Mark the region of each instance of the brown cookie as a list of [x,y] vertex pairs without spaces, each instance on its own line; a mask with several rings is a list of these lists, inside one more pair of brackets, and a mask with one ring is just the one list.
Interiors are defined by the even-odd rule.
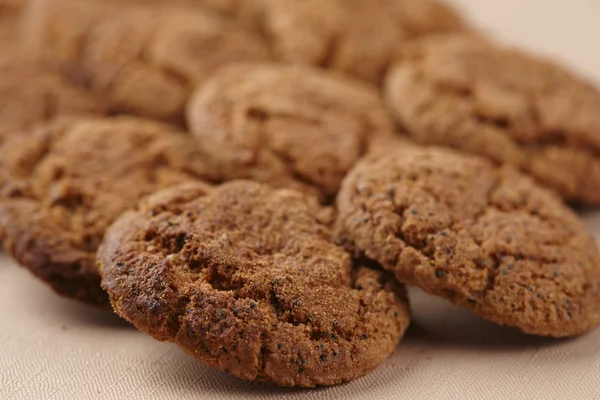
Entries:
[[410,147],[406,146],[384,156],[367,158],[359,163],[344,181],[337,200],[338,209],[337,236],[358,254],[379,263],[403,282],[418,286],[430,293],[443,297],[496,323],[514,326],[529,334],[558,337],[571,336],[588,331],[600,322],[600,257],[597,246],[575,214],[552,193],[510,167],[496,167],[482,158],[464,155],[449,149]]
[[357,160],[364,155],[374,141],[394,136],[394,124],[375,89],[356,81],[313,68],[264,63],[231,65],[218,72],[193,95],[187,110],[188,125],[207,151],[218,155],[223,179],[247,178],[268,183],[278,187],[290,187],[321,193],[324,197],[335,195],[344,176]]
[[274,0],[266,0],[266,6],[264,18],[265,31],[271,42],[276,55],[287,62],[320,66],[342,71],[373,83],[379,84],[398,50],[407,39],[429,33],[463,31],[466,27],[461,17],[446,5],[436,0]]
[[267,48],[260,37],[220,18],[216,15],[204,12],[197,7],[191,7],[180,4],[155,4],[151,7],[133,3],[69,0],[34,0],[27,13],[26,24],[32,37],[31,46],[49,60],[59,65],[69,78],[91,88],[104,97],[116,112],[126,112],[166,120],[179,120],[182,116],[185,102],[192,88],[201,83],[213,72],[224,65],[237,61],[262,60],[268,58]]
[[0,0],[0,41],[4,41],[8,40],[9,42],[14,40],[17,34],[15,31],[18,29],[18,21],[21,11],[24,7],[26,0]]
[[262,18],[264,7],[264,0],[128,0],[143,3],[166,3],[173,4],[177,2],[201,7],[212,12],[216,12],[221,16],[227,18],[232,19],[253,29],[258,29]]
[[37,123],[47,121],[59,116],[87,114],[101,114],[106,110],[99,99],[94,98],[90,93],[73,85],[56,72],[24,53],[17,51],[10,47],[0,46],[2,51],[0,55],[0,104],[0,141],[10,134],[17,133],[21,130]]
[[394,351],[409,322],[409,312],[402,288],[393,285],[383,272],[364,267],[353,269],[350,255],[331,241],[331,213],[319,206],[313,197],[291,190],[276,190],[264,184],[236,180],[207,193],[204,188],[174,188],[155,195],[137,210],[125,213],[109,230],[97,256],[104,286],[116,312],[158,340],[171,341],[204,363],[244,379],[270,381],[287,386],[329,385],[354,379],[372,370]]
[[600,204],[600,92],[558,65],[513,49],[506,48],[477,38],[457,35],[426,39],[405,47],[402,61],[391,70],[385,86],[387,100],[402,125],[421,143],[445,145],[487,157],[495,162],[513,165],[533,175],[538,181],[555,190],[565,199],[590,204]]
[[16,260],[54,288],[59,294],[97,305],[108,305],[108,299],[100,287],[100,279],[95,264],[95,254],[106,228],[124,211],[136,205],[140,198],[158,189],[188,181],[212,177],[203,154],[196,148],[192,139],[166,125],[135,118],[100,119],[60,120],[47,126],[8,140],[0,151],[0,161],[3,178],[0,205],[0,234],[4,247]]

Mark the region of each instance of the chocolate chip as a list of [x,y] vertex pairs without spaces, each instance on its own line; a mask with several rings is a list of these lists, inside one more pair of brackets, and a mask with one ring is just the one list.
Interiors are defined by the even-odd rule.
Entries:
[[435,274],[437,278],[441,278],[445,277],[446,273],[444,270],[438,269],[437,269],[435,273]]
[[327,360],[327,356],[325,354],[321,354],[320,357],[320,361],[324,361],[323,362]]
[[364,340],[368,339],[368,335],[366,333],[362,333],[364,334],[361,334],[360,339]]

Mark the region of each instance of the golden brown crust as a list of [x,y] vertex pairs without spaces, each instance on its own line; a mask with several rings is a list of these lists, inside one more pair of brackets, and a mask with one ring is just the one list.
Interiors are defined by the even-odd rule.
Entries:
[[140,198],[158,189],[201,178],[211,179],[212,173],[203,153],[198,150],[190,138],[166,125],[134,118],[64,119],[9,139],[0,150],[2,178],[2,198],[0,202],[0,234],[5,249],[23,265],[49,284],[60,294],[97,305],[107,305],[107,295],[100,290],[100,279],[95,266],[95,252],[102,239],[105,229],[124,211],[136,205]]
[[178,120],[182,118],[183,109],[189,93],[195,85],[202,83],[216,69],[235,61],[263,60],[268,58],[268,49],[260,37],[211,13],[207,13],[196,7],[189,7],[179,4],[158,4],[148,7],[133,3],[68,0],[34,0],[28,10],[25,24],[32,39],[31,46],[48,60],[57,64],[71,80],[79,82],[103,96],[116,112],[125,112],[165,120]]
[[449,146],[487,157],[496,162],[513,165],[531,174],[540,182],[556,191],[565,199],[590,204],[600,204],[600,92],[585,82],[559,66],[516,50],[502,47],[479,38],[456,35],[424,39],[405,47],[401,61],[391,70],[385,86],[386,98],[401,124],[421,143]]
[[409,313],[403,290],[386,281],[385,273],[365,267],[353,269],[350,256],[330,240],[330,212],[318,206],[315,198],[290,190],[276,190],[259,183],[235,181],[208,192],[204,187],[174,188],[158,194],[142,204],[139,210],[126,213],[110,228],[98,254],[103,286],[108,292],[116,312],[157,339],[174,342],[187,352],[207,364],[249,380],[266,380],[287,386],[303,386],[328,385],[350,380],[369,372],[394,350],[409,323]]
[[419,286],[428,292],[441,296],[494,322],[518,327],[526,333],[556,337],[571,336],[590,330],[600,322],[600,257],[597,246],[575,214],[552,193],[542,188],[510,167],[497,168],[484,159],[463,155],[448,149],[405,146],[385,155],[366,159],[358,164],[345,180],[337,200],[338,210],[337,233],[339,238],[358,254],[376,261],[395,274],[400,281]]
[[356,81],[312,68],[262,63],[258,64],[235,64],[221,70],[193,95],[187,110],[188,125],[207,151],[219,155],[220,169],[224,179],[247,178],[268,183],[278,187],[290,187],[318,193],[325,197],[334,196],[344,176],[359,158],[363,156],[376,140],[394,137],[394,125],[392,119],[374,88]]
[[279,58],[288,62],[320,66],[338,70],[378,85],[383,78],[386,70],[404,41],[413,37],[431,33],[462,31],[466,29],[461,17],[446,5],[434,0],[302,0],[266,0],[265,19],[265,31],[271,42],[275,52]]

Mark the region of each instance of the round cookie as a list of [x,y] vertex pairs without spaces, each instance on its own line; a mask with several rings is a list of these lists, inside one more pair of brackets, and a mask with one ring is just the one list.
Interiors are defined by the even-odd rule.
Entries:
[[376,261],[402,281],[449,300],[499,324],[514,326],[529,334],[558,337],[572,336],[588,331],[600,323],[600,257],[597,246],[575,214],[552,193],[509,166],[495,167],[485,159],[464,155],[449,149],[406,146],[379,157],[367,157],[357,165],[344,181],[337,200],[339,214],[336,226],[336,236],[358,255]]
[[69,0],[34,0],[28,11],[25,25],[32,37],[30,46],[47,59],[59,65],[67,76],[90,87],[110,104],[115,112],[124,112],[164,120],[180,120],[183,116],[183,109],[192,88],[201,83],[217,69],[232,62],[263,60],[268,58],[267,46],[260,37],[218,16],[184,4],[155,4],[151,7],[133,3]]
[[344,176],[359,158],[363,156],[376,140],[394,138],[394,123],[375,89],[356,81],[313,68],[263,63],[230,65],[219,71],[193,94],[187,109],[187,121],[193,134],[200,139],[207,152],[219,154],[220,170],[224,179],[247,178],[280,187],[289,187],[319,193],[325,197],[335,195]]
[[372,370],[394,351],[409,322],[409,312],[403,288],[393,285],[383,272],[364,267],[353,268],[349,254],[331,241],[331,212],[319,206],[314,197],[288,189],[276,190],[264,184],[246,181],[234,181],[208,192],[204,187],[174,188],[155,194],[135,211],[126,212],[108,231],[98,254],[98,263],[102,276],[102,282],[117,313],[158,340],[174,342],[185,351],[205,363],[243,379],[269,381],[286,386],[330,385],[354,379]]
[[0,206],[0,235],[4,249],[20,263],[62,295],[97,305],[108,305],[107,295],[100,289],[100,279],[95,264],[95,254],[107,227],[124,211],[136,205],[140,198],[158,189],[185,182],[211,177],[211,170],[205,156],[188,136],[166,125],[135,118],[64,119],[8,139],[0,150],[2,178]]
[[38,123],[44,122],[60,116],[87,114],[102,114],[105,110],[103,104],[88,92],[71,84],[59,74],[28,55],[9,47],[2,46],[3,51],[0,57],[0,118],[0,140],[13,133],[19,133],[23,129]]
[[410,38],[432,33],[462,31],[466,29],[461,17],[446,5],[436,0],[273,0],[265,0],[266,6],[264,13],[264,29],[278,58],[288,62],[313,65],[334,69],[373,83],[379,84],[383,78],[386,70],[405,41]]
[[405,48],[401,60],[390,72],[385,85],[386,98],[401,124],[421,143],[449,146],[486,157],[497,163],[510,164],[532,175],[540,182],[558,192],[564,199],[589,204],[600,204],[600,92],[581,79],[554,63],[477,38],[457,35],[420,40]]

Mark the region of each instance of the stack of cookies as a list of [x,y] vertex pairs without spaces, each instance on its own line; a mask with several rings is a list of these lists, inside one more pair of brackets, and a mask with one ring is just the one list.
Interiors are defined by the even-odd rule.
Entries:
[[0,240],[8,254],[61,295],[96,306],[109,308],[155,339],[173,342],[201,362],[244,379],[307,387],[352,381],[374,369],[397,348],[411,320],[406,285],[414,285],[500,325],[514,326],[527,334],[560,338],[581,335],[600,324],[600,256],[597,246],[570,205],[600,206],[600,91],[558,64],[498,43],[476,31],[452,8],[435,0],[0,0],[0,100]]

